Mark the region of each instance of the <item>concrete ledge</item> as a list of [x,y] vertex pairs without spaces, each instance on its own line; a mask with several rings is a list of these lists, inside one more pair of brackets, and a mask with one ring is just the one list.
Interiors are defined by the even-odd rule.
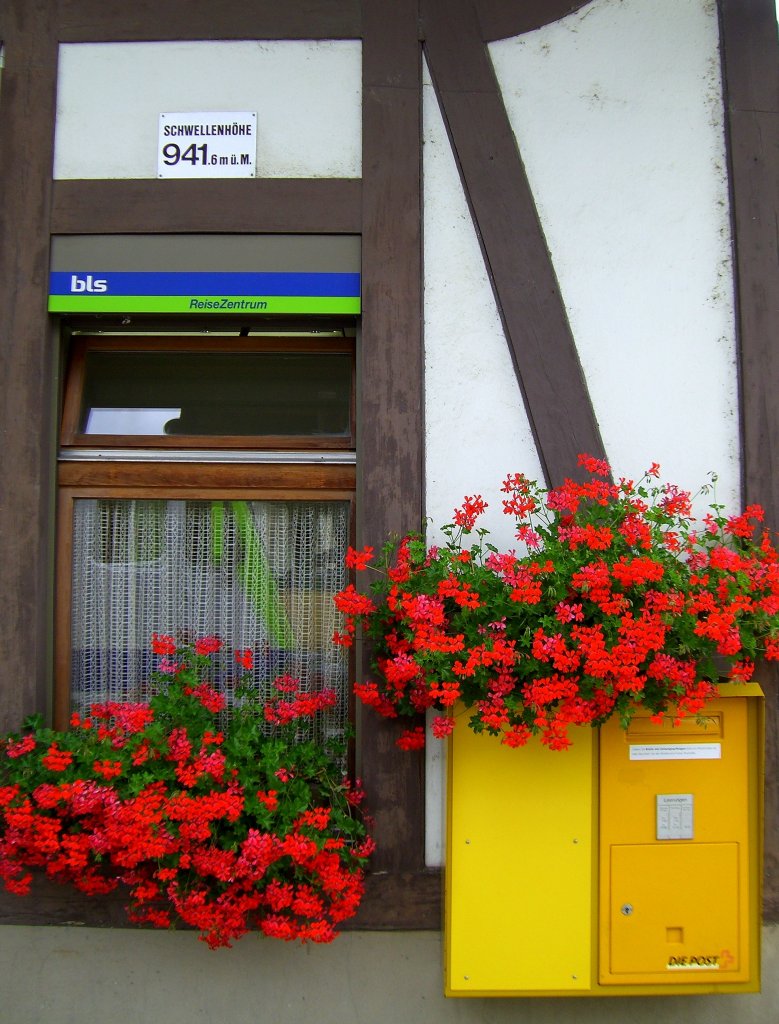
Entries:
[[291,946],[272,940],[246,936],[233,950],[209,951],[193,934],[64,927],[5,926],[0,928],[0,976],[3,990],[0,1018],[4,1024],[125,1024],[129,1020],[153,1024],[191,1024],[195,1021],[252,1024],[434,1024],[441,1022],[500,1024],[525,1020],[534,1024],[654,1024],[661,1019],[666,1024],[765,1024],[779,1020],[779,925],[764,928],[763,994],[759,995],[681,996],[649,998],[491,999],[446,1000],[442,993],[441,940],[439,932],[346,933],[330,946]]

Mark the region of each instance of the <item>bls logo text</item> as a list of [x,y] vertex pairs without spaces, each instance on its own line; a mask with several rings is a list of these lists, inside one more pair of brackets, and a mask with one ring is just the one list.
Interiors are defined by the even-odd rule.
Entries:
[[70,293],[77,293],[85,292],[94,293],[99,293],[106,292],[108,288],[107,280],[94,278],[93,275],[87,275],[83,278],[76,275],[71,275]]

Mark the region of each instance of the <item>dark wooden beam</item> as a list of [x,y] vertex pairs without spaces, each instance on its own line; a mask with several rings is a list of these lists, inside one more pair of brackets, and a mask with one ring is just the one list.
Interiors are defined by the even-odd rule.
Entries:
[[558,485],[565,476],[577,476],[577,453],[584,452],[603,457],[603,446],[549,252],[523,166],[471,0],[422,0],[425,52],[477,233],[547,481]]
[[135,0],[131,3],[121,0],[60,0],[58,6],[59,40],[65,42],[121,41],[230,40],[359,38],[361,33],[360,0],[205,0],[188,0],[184,3],[155,0]]
[[14,896],[4,891],[0,892],[0,926],[11,925],[44,926],[69,925],[118,928],[130,926],[125,909],[128,893],[126,889],[121,889],[111,894],[93,898],[79,892],[70,885],[62,885],[52,881],[41,874],[34,879],[29,897]]
[[506,2],[506,0],[474,0],[483,41],[491,41],[517,35],[534,30],[558,20],[588,4],[591,0],[523,0],[523,2]]
[[203,233],[292,233],[359,234],[361,227],[361,182],[357,179],[275,179],[166,181],[134,180],[61,180],[54,182],[51,222],[52,234]]
[[370,874],[366,880],[366,891],[356,917],[344,925],[345,930],[437,930],[442,928],[443,878],[439,870],[385,874]]
[[[423,376],[421,262],[421,82],[416,0],[396,0],[389,8],[383,0],[363,0],[363,312],[360,345],[360,411],[358,446],[358,510],[361,541],[380,548],[389,535],[421,528],[423,516]],[[379,874],[418,874],[423,866],[424,820],[423,765],[419,756],[401,752],[393,745],[400,728],[372,713],[362,716],[360,734],[363,774],[378,847],[372,869]],[[396,887],[411,906],[416,901],[413,888]]]
[[53,458],[52,406],[55,385],[56,347],[47,317],[48,231],[54,125],[57,49],[50,2],[43,0],[6,0],[1,15],[5,62],[0,90],[0,385],[0,450],[2,454],[2,482],[0,486],[0,691],[0,731],[19,727],[23,716],[47,708],[49,701],[51,634],[50,583]]
[[[769,528],[779,532],[779,257],[779,56],[776,32],[776,14],[773,0],[720,0],[721,48],[726,97],[727,134],[729,149],[741,395],[744,496],[747,503],[759,502],[765,508]],[[779,921],[779,669],[774,661],[761,666],[759,676],[766,694],[765,888],[765,918]]]

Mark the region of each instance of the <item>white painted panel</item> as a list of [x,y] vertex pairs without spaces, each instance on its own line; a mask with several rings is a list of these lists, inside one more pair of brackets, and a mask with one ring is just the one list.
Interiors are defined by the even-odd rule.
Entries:
[[451,521],[453,509],[468,495],[482,494],[491,506],[481,522],[492,531],[495,544],[513,545],[513,521],[502,514],[499,488],[506,474],[521,471],[540,479],[541,469],[489,280],[432,85],[426,71],[423,89],[424,142],[423,157],[424,193],[424,301],[426,460],[426,514],[436,526]]
[[[452,520],[452,513],[466,495],[482,494],[490,506],[481,523],[492,531],[491,541],[506,548],[515,546],[511,520],[502,514],[500,485],[507,474],[520,471],[541,479],[541,469],[488,277],[433,88],[425,68],[423,91],[424,144],[423,153],[424,204],[424,280],[426,513],[436,528]],[[444,743],[429,736],[427,748],[426,861],[432,867],[443,861]]]
[[719,472],[718,497],[732,510],[739,504],[739,450],[732,277],[716,4],[711,0],[595,0],[579,12],[536,32],[491,44],[490,51],[550,249],[610,461],[618,474],[633,476],[657,460],[665,478],[695,490],[711,469]]
[[64,44],[60,48],[54,171],[55,178],[155,178],[158,119],[160,112],[257,111],[257,176],[262,177],[359,177],[361,173],[361,42],[354,40],[284,40],[273,41]]

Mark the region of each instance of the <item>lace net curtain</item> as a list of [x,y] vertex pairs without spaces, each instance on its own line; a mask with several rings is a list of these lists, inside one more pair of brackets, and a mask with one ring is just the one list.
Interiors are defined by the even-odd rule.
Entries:
[[346,651],[330,643],[333,631],[342,625],[331,596],[346,583],[344,557],[349,535],[349,502],[128,500],[80,499],[74,505],[72,632],[72,699],[74,710],[87,711],[92,703],[108,700],[147,701],[153,662],[149,644],[153,632],[168,633],[185,642],[216,634],[225,642],[225,650],[215,659],[212,682],[231,702],[232,686],[238,674],[232,651],[251,647],[255,656],[253,678],[260,694],[267,694],[276,676],[288,674],[300,680],[304,689],[335,688],[340,699],[322,725],[326,732],[342,733],[348,712]]

